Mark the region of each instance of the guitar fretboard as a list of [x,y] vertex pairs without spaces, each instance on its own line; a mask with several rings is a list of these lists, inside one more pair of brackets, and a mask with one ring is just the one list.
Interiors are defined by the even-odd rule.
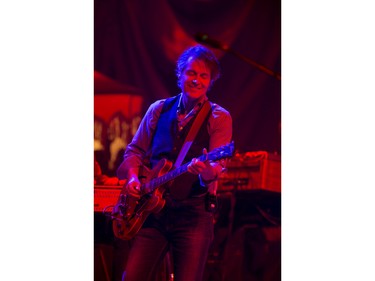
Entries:
[[[153,179],[143,185],[141,189],[144,190],[148,190],[152,192],[158,187],[170,181],[187,172],[188,166],[191,162],[191,161],[159,177]],[[200,160],[200,161],[204,161],[209,160],[214,161],[218,160],[232,156],[234,149],[233,142],[228,145],[217,149],[207,154],[204,154],[196,158]]]

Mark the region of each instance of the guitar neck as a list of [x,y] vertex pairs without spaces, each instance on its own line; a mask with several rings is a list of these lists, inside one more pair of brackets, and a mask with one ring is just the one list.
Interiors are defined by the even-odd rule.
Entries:
[[[153,179],[143,185],[142,190],[148,190],[152,192],[158,187],[165,184],[183,174],[187,172],[188,166],[191,162],[191,161],[159,177]],[[196,158],[199,160],[204,161],[209,160],[214,161],[230,157],[233,155],[234,148],[234,144],[232,141],[230,144],[220,147],[214,150],[207,154],[204,154]]]

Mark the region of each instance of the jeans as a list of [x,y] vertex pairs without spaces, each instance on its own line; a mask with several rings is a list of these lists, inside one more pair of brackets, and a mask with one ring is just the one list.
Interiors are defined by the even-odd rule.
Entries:
[[160,213],[156,214],[150,214],[142,227],[133,240],[126,267],[123,277],[123,281],[151,281],[155,271],[167,252],[170,251],[173,258],[173,266],[175,281],[198,281],[202,280],[210,245],[213,240],[213,213],[206,210],[205,201],[205,196],[187,199],[182,201],[175,201],[166,195],[166,205]]

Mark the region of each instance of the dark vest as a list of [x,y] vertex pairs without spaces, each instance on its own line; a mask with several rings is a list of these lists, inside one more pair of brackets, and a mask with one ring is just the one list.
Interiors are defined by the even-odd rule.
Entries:
[[[151,156],[150,161],[151,167],[155,166],[157,162],[164,158],[174,163],[175,163],[181,148],[196,116],[190,120],[188,124],[184,127],[182,131],[178,133],[177,112],[177,108],[180,95],[166,99],[161,112],[154,135],[151,146]],[[200,185],[198,176],[189,173],[185,173],[174,180],[169,189],[169,191],[174,199],[180,200],[192,196],[196,196],[205,193],[208,189]],[[207,129],[207,124],[212,108],[204,121],[184,159],[183,164],[189,161],[193,158],[202,155],[202,150],[209,147],[209,135]]]

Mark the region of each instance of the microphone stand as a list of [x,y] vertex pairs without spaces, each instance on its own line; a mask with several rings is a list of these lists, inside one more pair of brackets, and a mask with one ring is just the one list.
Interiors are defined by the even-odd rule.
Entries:
[[276,72],[271,70],[268,68],[241,54],[228,47],[226,51],[229,53],[233,54],[233,55],[249,64],[266,73],[274,77],[278,80],[281,80],[281,76],[280,74]]
[[209,39],[207,35],[198,33],[195,38],[199,43],[205,44],[211,47],[213,47],[222,50],[222,51],[230,53],[243,61],[253,66],[267,74],[272,76],[278,80],[281,80],[281,76],[279,73],[275,72],[264,66],[247,57],[232,49],[227,45],[224,45],[215,40]]

